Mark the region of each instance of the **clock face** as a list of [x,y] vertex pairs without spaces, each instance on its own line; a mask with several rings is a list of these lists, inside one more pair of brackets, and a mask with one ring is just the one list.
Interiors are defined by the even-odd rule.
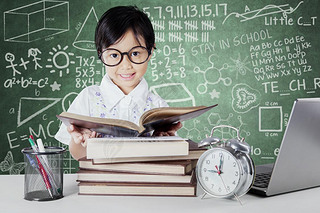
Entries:
[[240,181],[241,170],[239,166],[238,162],[234,156],[228,151],[224,149],[218,148],[213,148],[204,153],[199,160],[197,168],[197,175],[199,183],[205,191],[209,194],[213,196],[221,197],[225,197],[233,195],[235,190],[238,185]]

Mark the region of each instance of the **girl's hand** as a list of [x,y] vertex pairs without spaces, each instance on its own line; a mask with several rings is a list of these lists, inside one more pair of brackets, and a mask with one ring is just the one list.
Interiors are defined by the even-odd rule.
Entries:
[[86,140],[89,138],[95,138],[97,134],[95,131],[92,131],[86,128],[82,128],[72,125],[70,125],[67,129],[69,133],[73,139],[76,144],[80,144],[84,147],[86,147]]
[[168,127],[161,128],[154,131],[153,136],[175,136],[176,131],[180,129],[182,127],[182,123],[180,122],[173,124]]

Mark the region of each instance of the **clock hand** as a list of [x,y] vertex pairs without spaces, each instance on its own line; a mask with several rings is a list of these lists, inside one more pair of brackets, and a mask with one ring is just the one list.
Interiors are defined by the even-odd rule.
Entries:
[[[221,171],[219,170],[218,169],[217,165],[215,166],[218,171],[218,174],[222,182],[224,187],[226,190],[226,192],[230,192],[229,191],[227,188],[221,175]],[[243,205],[241,201],[238,196],[234,193],[233,194],[236,199],[237,199],[241,206]]]
[[217,170],[218,175],[220,176],[221,175],[221,171],[219,169],[217,165],[215,165],[215,167]]
[[224,161],[223,155],[221,155],[220,158],[220,162],[219,169],[222,174],[222,170]]
[[218,173],[218,171],[214,170],[206,170],[213,173]]

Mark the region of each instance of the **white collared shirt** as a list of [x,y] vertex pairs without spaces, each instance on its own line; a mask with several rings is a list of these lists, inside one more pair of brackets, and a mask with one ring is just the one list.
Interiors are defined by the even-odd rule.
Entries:
[[[167,107],[168,105],[163,99],[156,95],[155,95],[148,90],[148,85],[144,77],[137,86],[127,95],[124,94],[118,86],[114,84],[107,74],[102,79],[100,86],[93,85],[88,87],[81,91],[70,106],[68,112],[94,117],[109,118],[127,120],[139,125],[139,119],[144,112],[151,109],[159,107]],[[55,137],[60,142],[68,145],[71,139],[71,137],[67,130],[66,126],[62,124]]]

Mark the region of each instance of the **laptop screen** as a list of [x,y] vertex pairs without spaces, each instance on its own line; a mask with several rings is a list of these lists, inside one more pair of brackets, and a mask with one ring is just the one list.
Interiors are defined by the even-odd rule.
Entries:
[[290,117],[280,148],[279,154],[274,165],[269,184],[266,190],[266,195],[272,195],[309,188],[317,186],[320,186],[320,168],[319,164],[320,160],[320,98],[306,98],[302,99],[297,99],[294,103]]

